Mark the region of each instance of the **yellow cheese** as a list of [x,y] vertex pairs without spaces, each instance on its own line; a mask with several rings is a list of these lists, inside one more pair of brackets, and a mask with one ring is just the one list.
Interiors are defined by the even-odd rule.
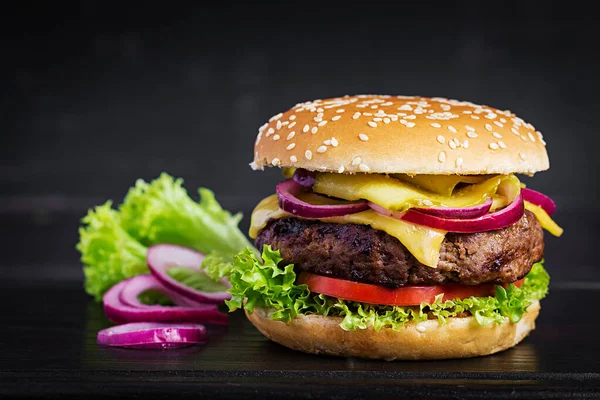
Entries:
[[557,237],[561,236],[564,230],[548,215],[544,209],[527,201],[524,201],[525,210],[526,209],[532,212],[536,217],[540,223],[543,229],[545,229],[553,235]]
[[[380,214],[372,210],[367,210],[363,212],[337,217],[319,219],[324,222],[344,224],[350,223],[368,225],[375,229],[383,231],[399,240],[417,260],[426,265],[434,268],[438,265],[441,245],[445,237],[446,232],[410,223]],[[250,238],[256,238],[259,231],[265,227],[270,219],[274,219],[295,216],[280,209],[277,196],[275,194],[262,200],[255,208],[252,214],[249,234]]]

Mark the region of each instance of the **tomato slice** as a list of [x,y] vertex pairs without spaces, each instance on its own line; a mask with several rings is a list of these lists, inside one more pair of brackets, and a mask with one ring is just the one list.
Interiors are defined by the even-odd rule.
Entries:
[[[419,305],[423,302],[432,303],[437,295],[443,294],[443,300],[462,299],[474,296],[484,297],[494,295],[496,285],[491,283],[485,283],[477,285],[470,285],[452,284],[433,286],[411,286],[393,289],[377,285],[350,281],[303,272],[297,278],[297,284],[307,284],[310,291],[342,299],[366,303],[384,305],[409,306]],[[524,279],[514,282],[517,287],[521,286]],[[501,286],[507,287],[508,283]]]

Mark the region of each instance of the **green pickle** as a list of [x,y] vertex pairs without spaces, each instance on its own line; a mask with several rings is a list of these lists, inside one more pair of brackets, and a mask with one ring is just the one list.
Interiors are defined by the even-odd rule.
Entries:
[[[421,181],[421,187],[387,175],[371,174],[364,174],[346,175],[331,173],[319,173],[315,179],[314,192],[350,201],[364,199],[394,211],[404,211],[412,207],[420,207],[441,206],[455,208],[473,206],[483,203],[488,197],[498,194],[510,201],[520,192],[520,182],[514,174],[486,176],[479,182],[455,189],[459,183],[470,183],[463,181],[472,177],[460,177],[459,182],[455,179],[450,180],[445,176],[440,178],[440,182],[434,182],[435,178],[430,177]],[[423,183],[427,179],[431,188],[448,193],[448,189],[443,189],[444,185],[452,186],[452,190],[449,195],[442,194],[423,189]]]

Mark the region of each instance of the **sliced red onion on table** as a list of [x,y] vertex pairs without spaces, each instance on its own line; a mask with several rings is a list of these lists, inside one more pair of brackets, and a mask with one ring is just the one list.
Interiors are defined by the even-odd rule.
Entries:
[[163,286],[156,278],[151,275],[139,275],[130,279],[128,284],[124,286],[120,293],[119,298],[124,305],[139,308],[153,308],[158,306],[156,305],[148,305],[141,302],[138,298],[140,294],[148,290],[158,291],[167,297],[177,306],[192,307],[202,306],[202,303],[192,300],[178,293]]
[[[206,292],[197,290],[180,282],[168,275],[167,270],[172,267],[180,267],[189,268],[204,273],[200,268],[204,255],[201,253],[189,248],[181,246],[169,244],[160,244],[149,247],[147,254],[147,262],[152,275],[161,283],[166,287],[192,300],[204,303],[220,303],[231,298],[231,295],[225,291],[213,292]],[[229,287],[229,282],[223,277],[222,283]]]
[[306,188],[312,188],[314,184],[315,180],[316,172],[309,171],[305,169],[296,169],[293,175],[292,179],[302,186]]
[[536,205],[540,206],[548,215],[552,215],[556,210],[556,205],[552,199],[545,195],[541,193],[531,189],[526,188],[522,188],[521,191],[524,200]]
[[278,195],[280,207],[285,211],[304,218],[323,218],[347,215],[363,211],[369,208],[367,201],[347,203],[332,205],[313,205],[296,197],[305,190],[302,186],[292,179],[288,179],[279,183],[276,187]]
[[489,213],[477,218],[467,219],[458,219],[442,218],[410,209],[405,212],[397,212],[391,211],[373,203],[369,203],[370,207],[377,212],[412,223],[450,232],[465,233],[471,233],[488,231],[501,229],[516,223],[523,216],[524,210],[523,197],[519,194],[507,207],[493,213]]
[[492,205],[493,201],[492,197],[488,197],[485,202],[479,205],[460,208],[454,208],[438,206],[424,208],[413,208],[413,210],[443,218],[447,218],[466,219],[479,217],[485,215],[489,210]]
[[193,307],[167,306],[137,307],[133,307],[122,302],[120,297],[122,290],[136,278],[134,277],[120,282],[115,285],[104,294],[103,301],[104,311],[107,318],[113,322],[118,324],[132,322],[203,322],[219,324],[226,324],[228,319],[228,315],[219,311],[216,304],[200,304]]
[[182,323],[172,324],[153,322],[136,322],[115,326],[99,331],[97,338],[97,342],[102,345],[134,348],[157,349],[165,349],[189,346],[195,344],[205,344],[208,340],[206,329],[203,325],[191,323]]

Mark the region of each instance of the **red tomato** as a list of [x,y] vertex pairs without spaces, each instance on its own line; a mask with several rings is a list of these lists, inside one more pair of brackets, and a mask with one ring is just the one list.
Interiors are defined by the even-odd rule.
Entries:
[[[476,285],[451,284],[436,286],[411,286],[394,289],[372,284],[368,284],[328,277],[307,273],[301,273],[297,280],[297,284],[307,284],[310,291],[342,299],[359,302],[383,305],[412,306],[419,305],[423,302],[432,303],[437,295],[444,293],[443,300],[462,299],[472,296],[480,297],[494,295],[496,284],[487,283]],[[518,288],[523,284],[523,279],[514,283]],[[508,283],[501,286],[507,287]]]

